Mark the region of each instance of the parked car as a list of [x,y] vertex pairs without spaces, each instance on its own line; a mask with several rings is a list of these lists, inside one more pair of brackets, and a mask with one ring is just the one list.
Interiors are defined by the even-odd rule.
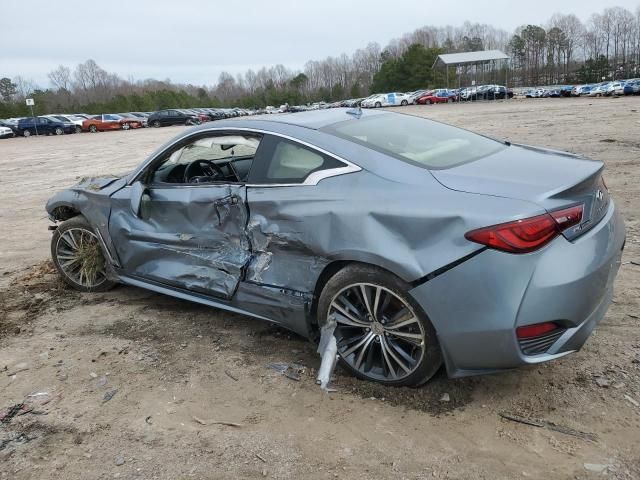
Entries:
[[15,122],[10,122],[6,120],[0,120],[0,126],[3,127],[8,128],[13,132],[13,136],[17,136],[17,121]]
[[150,126],[157,127],[175,125],[196,125],[201,123],[199,116],[193,113],[178,109],[167,109],[155,112],[150,115],[147,120]]
[[83,121],[83,130],[88,131],[93,133],[97,132],[113,130],[126,130],[143,127],[142,121],[131,118],[125,118],[116,114],[103,114],[94,116],[87,120]]
[[608,96],[614,95],[619,96],[624,94],[624,86],[625,82],[623,81],[616,81],[607,85],[606,92]]
[[593,87],[586,95],[592,97],[597,97],[606,96],[608,93],[608,84],[601,84]]
[[60,121],[64,123],[73,123],[76,127],[76,133],[80,133],[82,130],[82,124],[85,119],[81,117],[73,115],[50,114],[52,115],[45,115],[45,116],[54,120]]
[[456,100],[454,97],[449,96],[448,92],[444,91],[437,92],[429,92],[419,98],[416,102],[418,104],[427,104],[427,105],[439,103],[451,103]]
[[148,126],[147,121],[147,117],[141,114],[138,114],[130,112],[125,112],[127,113],[118,113],[117,115],[125,119],[128,119],[139,122],[141,123],[143,127],[147,127]]
[[384,94],[378,94],[368,98],[362,101],[361,106],[365,108],[377,108],[385,106],[403,106],[408,105],[410,101],[410,97],[404,93],[396,92]]
[[571,92],[572,97],[573,96],[578,96],[587,95],[592,88],[592,85],[588,84],[584,84],[586,85],[582,85],[574,86]]
[[[346,369],[361,378],[395,386],[422,384],[444,364],[451,377],[492,372],[552,360],[580,349],[609,307],[625,241],[625,225],[602,179],[603,163],[564,153],[498,141],[423,118],[388,112],[335,109],[250,119],[223,120],[186,130],[124,177],[90,178],[51,197],[45,208],[55,225],[51,245],[53,261],[64,282],[81,291],[105,291],[119,282],[268,320],[335,348]],[[323,350],[330,364],[336,350]]]
[[17,134],[26,137],[33,135],[58,135],[76,133],[76,128],[75,124],[68,122],[64,122],[46,117],[27,117],[19,120],[17,124]]
[[640,94],[640,79],[632,79],[625,82],[623,91],[624,95],[635,95]]
[[0,139],[10,138],[15,136],[15,135],[14,131],[10,128],[5,126],[0,126]]

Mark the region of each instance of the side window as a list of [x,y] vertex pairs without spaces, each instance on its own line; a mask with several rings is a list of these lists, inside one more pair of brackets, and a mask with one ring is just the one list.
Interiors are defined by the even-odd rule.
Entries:
[[153,185],[174,184],[174,185],[224,183],[241,183],[247,181],[257,150],[261,143],[261,137],[257,135],[228,133],[223,135],[219,133],[193,137],[182,142],[164,152],[154,163],[144,177],[145,183]]
[[264,184],[288,184],[303,183],[311,173],[323,170],[344,167],[345,164],[330,156],[301,144],[274,136],[263,139],[263,147],[256,162],[255,175],[252,171],[251,183]]

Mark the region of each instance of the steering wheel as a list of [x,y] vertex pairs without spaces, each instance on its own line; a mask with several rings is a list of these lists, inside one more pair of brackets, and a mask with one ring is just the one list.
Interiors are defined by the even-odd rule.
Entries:
[[225,175],[221,168],[210,160],[195,160],[187,165],[184,174],[184,183],[200,183],[198,177],[207,177],[205,181],[214,181],[219,177],[224,178]]

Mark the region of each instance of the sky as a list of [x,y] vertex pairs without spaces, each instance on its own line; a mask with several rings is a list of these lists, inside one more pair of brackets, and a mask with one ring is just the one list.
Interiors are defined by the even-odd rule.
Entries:
[[124,78],[153,78],[197,85],[214,85],[223,70],[234,74],[280,63],[291,69],[302,69],[307,60],[352,53],[373,40],[383,47],[391,40],[425,25],[460,25],[466,21],[492,24],[510,32],[522,24],[545,24],[554,12],[574,13],[585,22],[591,14],[612,6],[621,6],[635,12],[640,0],[562,0],[537,0],[524,9],[525,2],[513,0],[493,0],[486,2],[460,0],[442,5],[422,0],[395,0],[391,2],[356,0],[226,0],[110,0],[95,2],[68,0],[31,0],[26,8],[12,0],[0,0],[0,77],[20,75],[42,87],[49,87],[47,73],[61,64],[71,68],[91,57],[103,68]]

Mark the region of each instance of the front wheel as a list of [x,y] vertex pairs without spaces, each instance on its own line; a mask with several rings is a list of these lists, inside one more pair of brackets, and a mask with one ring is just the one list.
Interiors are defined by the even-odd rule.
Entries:
[[64,133],[62,128],[58,127],[56,128],[55,129],[55,135],[62,135]]
[[51,253],[54,264],[64,282],[79,291],[88,292],[106,291],[114,287],[116,283],[109,279],[107,273],[108,266],[103,253],[102,247],[92,227],[83,216],[77,216],[63,222],[54,232],[51,242]]
[[156,120],[152,122],[152,126],[155,128],[159,128],[161,125],[160,121]]
[[408,105],[408,101],[406,100],[402,100],[401,105],[402,106],[406,106]]
[[24,130],[23,135],[25,137],[30,137],[31,135],[31,134],[30,130]]
[[382,106],[381,102],[376,102],[375,104],[375,108],[380,108]]
[[89,127],[89,131],[92,133],[94,133],[98,132],[98,129],[96,125],[90,125]]
[[82,127],[78,126],[75,127],[75,132],[77,133],[81,133],[82,131]]
[[130,128],[130,124],[128,123],[124,123],[122,126],[122,130],[129,130]]
[[422,308],[408,293],[411,287],[399,278],[381,269],[369,265],[354,264],[346,267],[331,278],[324,287],[318,303],[318,321],[321,326],[334,321],[336,325],[334,332],[341,364],[356,377],[392,386],[417,386],[429,380],[442,365],[442,356],[435,330]]

